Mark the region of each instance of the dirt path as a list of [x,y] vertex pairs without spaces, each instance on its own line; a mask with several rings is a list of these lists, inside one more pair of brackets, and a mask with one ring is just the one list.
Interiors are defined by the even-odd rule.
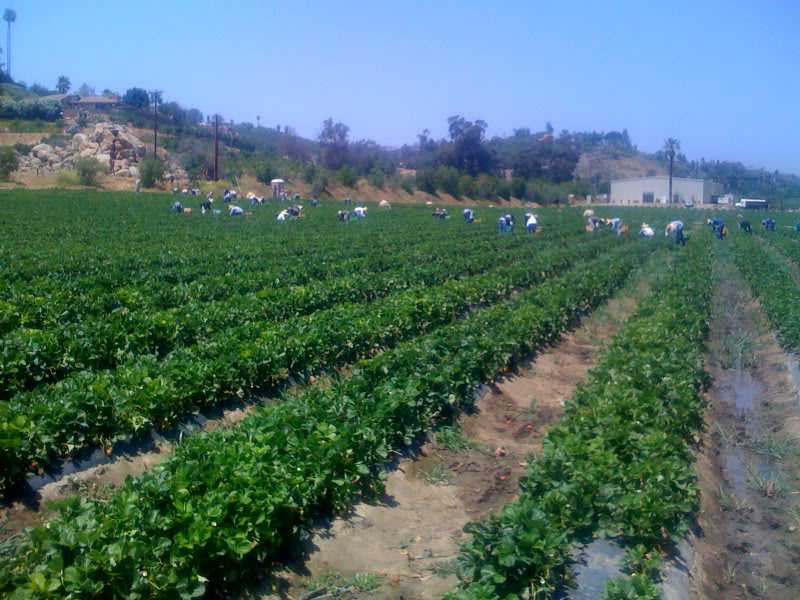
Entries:
[[717,313],[713,321],[708,368],[716,380],[708,395],[707,427],[698,455],[697,469],[701,491],[701,508],[696,530],[689,540],[695,552],[690,572],[693,597],[705,600],[759,598],[774,600],[796,600],[800,595],[800,456],[800,395],[797,390],[800,377],[796,360],[783,351],[771,333],[759,307],[732,266],[731,256],[723,251],[718,256]]
[[[561,417],[564,404],[598,359],[600,351],[650,288],[646,277],[637,277],[614,299],[583,321],[581,326],[515,374],[487,388],[471,414],[463,415],[457,428],[446,428],[433,435],[415,455],[403,457],[387,477],[386,494],[378,503],[359,503],[350,515],[319,524],[304,549],[304,558],[274,576],[270,582],[245,596],[262,600],[278,598],[304,598],[318,588],[329,590],[318,597],[436,599],[456,585],[454,569],[459,546],[464,539],[463,526],[499,510],[514,498],[529,454],[540,451],[545,434]],[[642,270],[663,268],[665,258],[662,253]]]

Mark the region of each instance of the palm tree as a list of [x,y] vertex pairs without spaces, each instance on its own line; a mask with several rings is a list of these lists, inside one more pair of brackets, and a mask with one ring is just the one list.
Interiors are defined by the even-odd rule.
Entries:
[[663,151],[665,152],[669,160],[669,199],[668,203],[673,203],[673,168],[675,156],[677,151],[680,150],[680,141],[673,138],[668,138],[664,143]]
[[11,61],[10,36],[10,31],[11,23],[16,21],[17,16],[15,11],[11,9],[5,9],[4,13],[3,18],[8,24],[7,35],[7,74],[10,80],[11,75],[10,71]]
[[67,94],[71,88],[71,82],[69,78],[63,75],[58,78],[56,88],[61,94]]
[[260,126],[260,115],[257,115],[257,122],[259,128]]

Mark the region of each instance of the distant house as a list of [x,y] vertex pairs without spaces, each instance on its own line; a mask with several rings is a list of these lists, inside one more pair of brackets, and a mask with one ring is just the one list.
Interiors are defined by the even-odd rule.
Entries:
[[71,108],[80,110],[101,111],[113,110],[121,105],[120,99],[116,97],[96,96],[87,96],[83,97],[73,96],[67,96],[63,101]]
[[610,204],[717,204],[724,193],[724,186],[719,183],[703,179],[673,178],[673,199],[669,200],[669,176],[656,176],[627,179],[611,180]]

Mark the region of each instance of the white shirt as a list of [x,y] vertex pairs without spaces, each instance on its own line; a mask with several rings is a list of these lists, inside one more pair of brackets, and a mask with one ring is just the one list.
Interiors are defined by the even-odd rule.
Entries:
[[233,216],[238,215],[242,215],[243,211],[241,207],[236,206],[232,206],[230,209],[230,215]]
[[654,232],[652,228],[650,227],[646,227],[641,229],[640,234],[644,237],[652,237],[654,236]]
[[280,221],[285,221],[288,213],[285,211],[283,211],[278,215],[277,220]]
[[364,207],[357,207],[353,210],[353,214],[358,217],[362,218],[367,216],[367,209]]
[[537,224],[537,220],[536,216],[531,214],[528,218],[526,225],[530,226],[531,225],[535,225]]

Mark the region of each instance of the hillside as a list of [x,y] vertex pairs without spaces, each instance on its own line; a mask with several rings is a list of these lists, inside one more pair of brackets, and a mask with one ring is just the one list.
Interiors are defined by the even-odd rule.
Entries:
[[582,153],[575,171],[575,176],[581,179],[591,179],[599,174],[602,181],[608,181],[615,179],[667,174],[667,170],[664,164],[657,161],[652,157],[639,152],[621,152],[614,148],[598,147]]

